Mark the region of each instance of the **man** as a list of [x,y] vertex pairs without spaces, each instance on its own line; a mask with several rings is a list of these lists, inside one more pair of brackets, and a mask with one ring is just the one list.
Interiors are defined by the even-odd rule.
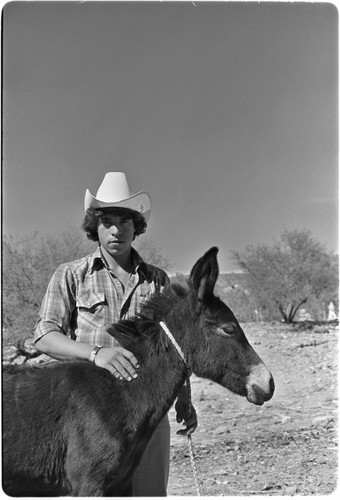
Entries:
[[[85,217],[82,227],[86,231],[88,238],[98,242],[99,246],[94,253],[79,260],[60,265],[52,277],[42,303],[39,318],[35,330],[35,340],[37,349],[59,360],[88,360],[110,371],[115,377],[131,381],[138,376],[138,361],[132,353],[121,347],[115,339],[107,333],[107,326],[124,318],[132,317],[139,311],[142,304],[154,291],[160,290],[169,283],[169,278],[163,270],[146,263],[132,247],[132,243],[136,236],[145,232],[151,209],[151,200],[146,192],[131,193],[125,174],[120,172],[108,172],[105,177],[95,197],[87,190],[85,194]],[[125,493],[135,496],[166,496],[166,492],[169,472],[170,430],[167,415],[156,429],[131,482],[130,490]],[[185,402],[186,395],[183,389],[177,404],[177,422],[183,421],[187,432],[193,432],[197,426],[195,410],[191,408],[188,412]]]

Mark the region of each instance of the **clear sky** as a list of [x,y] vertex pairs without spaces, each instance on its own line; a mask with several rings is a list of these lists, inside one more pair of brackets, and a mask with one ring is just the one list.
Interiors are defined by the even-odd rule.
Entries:
[[194,261],[213,245],[220,247],[219,260],[222,272],[235,269],[229,252],[260,243],[272,243],[286,229],[307,229],[330,249],[338,250],[338,82],[337,51],[338,11],[332,3],[199,2],[14,2],[6,3],[3,13],[3,233],[22,236],[35,231],[57,235],[72,227],[79,227],[83,217],[83,199],[87,187],[94,195],[107,171],[125,171],[133,191],[147,190],[154,205],[147,233],[173,264],[172,271],[188,272]]

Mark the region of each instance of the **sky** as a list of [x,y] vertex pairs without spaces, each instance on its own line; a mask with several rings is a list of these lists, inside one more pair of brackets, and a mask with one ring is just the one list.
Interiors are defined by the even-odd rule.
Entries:
[[330,250],[338,250],[338,12],[332,3],[250,2],[201,2],[189,2],[69,2],[31,1],[6,3],[2,12],[3,74],[2,78],[3,106],[2,219],[3,233],[21,237],[33,233],[58,235],[70,228],[79,228],[84,216],[84,195],[87,188],[95,195],[107,171],[122,171],[126,173],[132,192],[146,190],[152,198],[152,211],[147,234],[172,264],[172,271],[188,272],[199,257],[212,246],[218,246],[220,270],[226,273],[236,269],[230,252],[244,250],[248,245],[271,244],[286,230],[307,229]]

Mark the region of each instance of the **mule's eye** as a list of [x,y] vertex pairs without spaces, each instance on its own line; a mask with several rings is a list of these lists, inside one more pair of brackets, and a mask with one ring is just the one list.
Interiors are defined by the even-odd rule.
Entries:
[[228,324],[220,327],[220,328],[225,334],[230,335],[236,332],[235,328],[233,324]]

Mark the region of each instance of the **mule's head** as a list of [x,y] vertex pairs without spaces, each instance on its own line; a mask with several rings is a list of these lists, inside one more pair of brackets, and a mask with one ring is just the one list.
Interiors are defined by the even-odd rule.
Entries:
[[188,350],[189,361],[196,376],[208,378],[224,386],[233,392],[246,397],[251,402],[257,405],[261,405],[272,397],[274,390],[274,383],[272,375],[261,359],[249,344],[243,331],[230,308],[214,295],[214,289],[219,273],[217,259],[218,249],[214,247],[207,252],[195,265],[191,271],[190,278],[192,289],[191,297],[193,310],[195,315],[190,335],[190,342],[191,346]]

